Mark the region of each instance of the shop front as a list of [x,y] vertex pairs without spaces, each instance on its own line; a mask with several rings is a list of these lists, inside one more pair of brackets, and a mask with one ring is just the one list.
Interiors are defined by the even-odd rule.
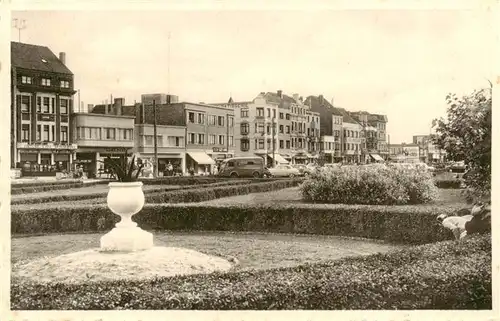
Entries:
[[74,150],[76,149],[76,145],[59,144],[49,143],[34,144],[22,143],[17,146],[18,160],[20,161],[15,165],[21,172],[21,176],[29,177],[48,176],[56,176],[57,173],[67,172],[71,171],[71,166],[74,155]]
[[207,175],[211,174],[216,166],[216,163],[207,153],[199,151],[196,152],[187,152],[186,160],[186,164],[187,170],[190,175]]
[[129,148],[115,148],[97,147],[93,148],[85,147],[77,149],[76,158],[74,162],[75,171],[82,171],[87,178],[107,178],[111,176],[112,172],[109,158],[110,160],[122,161],[126,152],[129,151],[126,156],[131,158],[132,154]]

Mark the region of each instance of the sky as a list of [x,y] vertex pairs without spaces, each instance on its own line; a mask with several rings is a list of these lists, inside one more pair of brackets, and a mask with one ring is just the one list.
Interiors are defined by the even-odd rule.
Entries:
[[[181,101],[215,103],[226,102],[231,95],[236,102],[253,100],[260,92],[281,90],[288,95],[322,95],[336,106],[352,111],[362,110],[388,115],[387,128],[391,143],[411,142],[413,135],[429,134],[432,119],[446,115],[445,95],[450,92],[464,94],[489,85],[487,79],[494,79],[492,66],[495,36],[491,12],[483,10],[334,10],[172,11],[81,11],[12,11],[12,18],[25,19],[27,28],[21,32],[21,42],[47,46],[56,54],[66,51],[66,64],[75,74],[75,89],[80,89],[80,99],[86,104],[98,104],[113,97],[124,97],[126,104],[131,104],[144,93],[169,93],[179,96]],[[12,27],[12,41],[18,41],[18,30]]]

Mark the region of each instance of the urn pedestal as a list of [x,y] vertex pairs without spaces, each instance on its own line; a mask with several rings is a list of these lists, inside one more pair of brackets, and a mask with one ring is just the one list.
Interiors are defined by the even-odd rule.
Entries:
[[100,244],[100,250],[104,252],[131,252],[149,249],[153,247],[153,234],[139,228],[136,223],[132,221],[132,216],[138,213],[144,207],[145,199],[142,189],[142,182],[113,182],[109,184],[109,191],[107,197],[107,204],[109,209],[115,214],[119,215],[122,218],[110,232],[101,237]]

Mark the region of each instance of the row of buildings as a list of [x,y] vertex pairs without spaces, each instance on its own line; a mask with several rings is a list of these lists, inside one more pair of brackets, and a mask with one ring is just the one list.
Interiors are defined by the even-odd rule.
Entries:
[[389,145],[389,159],[394,162],[413,163],[421,162],[428,163],[442,163],[447,161],[447,155],[446,151],[440,149],[432,142],[431,135],[415,135],[413,138],[412,143],[392,144]]
[[[11,159],[12,168],[23,169],[24,175],[52,175],[61,170],[70,171],[81,165],[90,176],[97,175],[106,170],[106,157],[118,158],[127,153],[141,157],[150,166],[154,161],[154,143],[156,139],[158,158],[157,162],[160,173],[170,163],[179,171],[184,173],[189,169],[199,172],[209,172],[219,160],[236,156],[262,156],[268,165],[283,163],[306,163],[310,162],[331,163],[335,162],[362,163],[389,160],[390,156],[386,128],[388,120],[385,115],[372,114],[364,111],[353,112],[334,106],[321,95],[302,97],[297,94],[290,96],[279,90],[275,92],[261,92],[251,101],[234,101],[231,97],[228,102],[200,103],[180,102],[177,96],[162,94],[143,94],[139,103],[127,104],[123,98],[115,98],[108,104],[88,105],[85,111],[73,107],[74,85],[74,75],[66,65],[66,56],[63,52],[56,56],[48,47],[12,42],[11,47],[12,58]],[[153,135],[156,121],[156,137]]]

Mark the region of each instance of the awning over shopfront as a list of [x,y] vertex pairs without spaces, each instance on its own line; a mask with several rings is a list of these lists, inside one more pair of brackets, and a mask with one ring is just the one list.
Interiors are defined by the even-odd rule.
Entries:
[[315,159],[320,157],[317,155],[313,155],[308,153],[307,156],[309,158]]
[[380,155],[376,154],[370,154],[370,155],[374,160],[379,161],[384,161],[384,160]]
[[[279,154],[276,153],[274,156],[275,156],[275,160],[280,164],[287,164],[290,162],[288,161]],[[270,156],[268,157],[273,158],[273,154],[272,153],[267,155]]]
[[215,161],[205,153],[203,152],[188,152],[188,155],[197,163],[203,165],[214,165],[215,163]]

